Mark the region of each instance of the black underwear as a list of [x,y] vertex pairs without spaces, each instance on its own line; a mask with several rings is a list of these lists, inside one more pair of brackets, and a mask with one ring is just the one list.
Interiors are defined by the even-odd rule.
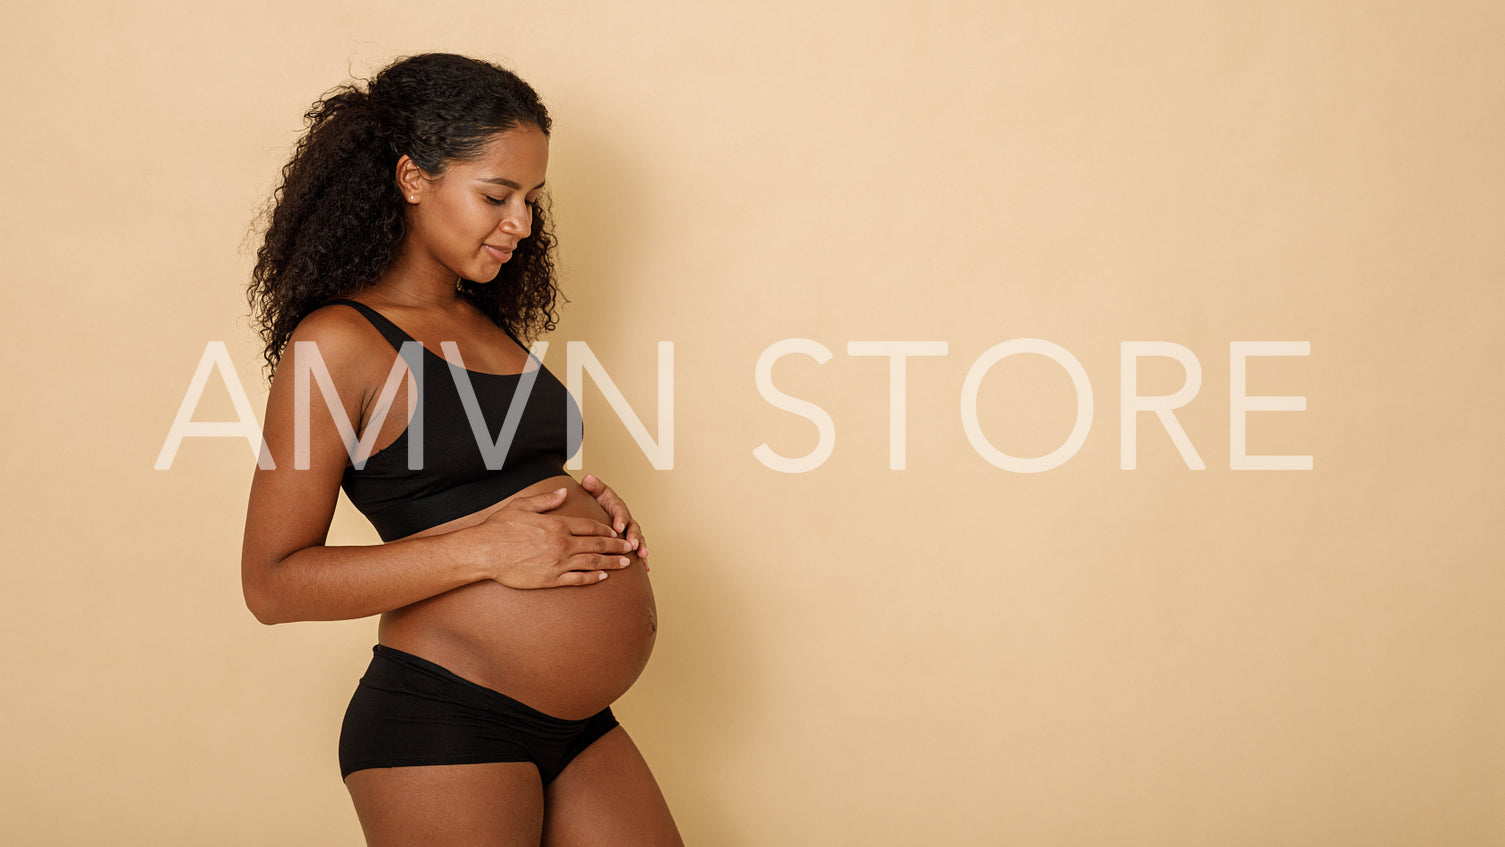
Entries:
[[566,720],[547,715],[501,693],[464,679],[439,665],[411,654],[379,644],[373,647],[374,656],[346,711],[339,742],[339,755],[342,777],[366,768],[503,762],[534,762],[546,786],[587,746],[618,725],[609,707],[583,720]]

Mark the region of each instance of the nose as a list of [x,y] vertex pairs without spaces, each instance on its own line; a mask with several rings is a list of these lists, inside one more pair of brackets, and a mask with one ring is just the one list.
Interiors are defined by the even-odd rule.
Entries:
[[531,228],[533,212],[532,206],[523,203],[520,211],[510,206],[499,224],[499,229],[503,232],[510,235],[517,241],[527,237],[531,232]]

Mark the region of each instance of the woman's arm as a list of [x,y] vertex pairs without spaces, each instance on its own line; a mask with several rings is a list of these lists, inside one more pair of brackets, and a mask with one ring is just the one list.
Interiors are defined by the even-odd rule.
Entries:
[[268,398],[264,435],[276,469],[257,469],[251,486],[242,550],[242,583],[247,606],[262,623],[357,618],[392,610],[479,580],[492,579],[513,587],[530,588],[591,584],[605,577],[605,570],[625,566],[631,545],[602,524],[588,519],[541,514],[563,502],[563,490],[516,500],[478,524],[453,532],[370,546],[325,546],[348,456],[336,422],[311,378],[308,409],[309,451],[307,468],[295,467],[294,373],[314,363],[295,342],[313,341],[339,397],[339,407],[354,427],[389,371],[359,338],[368,330],[355,313],[329,309],[307,316],[295,331],[274,375]]

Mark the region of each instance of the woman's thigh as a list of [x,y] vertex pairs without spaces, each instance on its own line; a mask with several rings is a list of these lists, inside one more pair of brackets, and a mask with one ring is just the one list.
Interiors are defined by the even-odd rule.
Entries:
[[345,779],[369,847],[389,847],[432,844],[460,847],[511,847],[517,845],[537,846],[540,842],[544,810],[543,790],[536,766],[528,761],[478,764],[373,768],[353,772]]
[[684,847],[665,800],[645,760],[623,728],[618,725],[586,748],[544,789],[545,801],[543,847],[596,847],[601,844],[616,847]]

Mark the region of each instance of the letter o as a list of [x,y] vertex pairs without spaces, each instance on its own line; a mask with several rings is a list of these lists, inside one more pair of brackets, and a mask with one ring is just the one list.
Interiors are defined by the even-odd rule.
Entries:
[[[1093,414],[1093,397],[1089,377],[1079,361],[1063,347],[1043,339],[1021,338],[1002,342],[988,349],[973,363],[964,380],[960,401],[963,428],[974,450],[989,463],[1002,469],[1022,473],[1034,473],[1056,468],[1076,454],[1087,438]],[[1051,359],[1061,366],[1071,378],[1077,396],[1078,408],[1074,427],[1065,442],[1055,450],[1043,456],[1032,458],[1014,457],[1000,451],[989,442],[983,432],[977,415],[977,401],[982,379],[993,366],[1007,357],[1023,353],[1034,353]]]

